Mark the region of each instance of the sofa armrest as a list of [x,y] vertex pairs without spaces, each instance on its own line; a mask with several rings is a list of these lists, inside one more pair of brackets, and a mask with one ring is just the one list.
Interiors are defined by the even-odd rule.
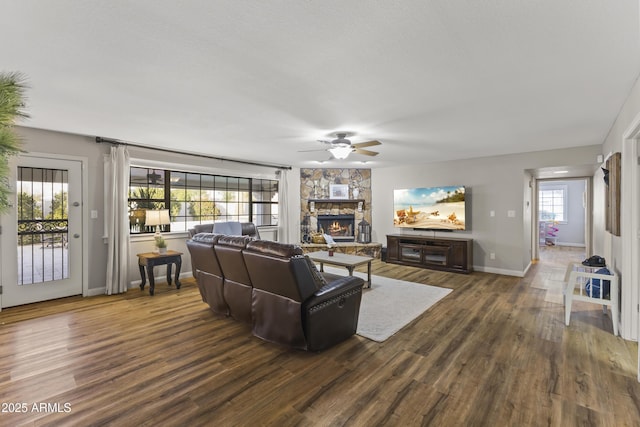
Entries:
[[303,324],[308,350],[313,351],[319,351],[332,346],[354,335],[357,329],[358,319],[364,281],[362,278],[346,276],[336,280],[324,286],[305,302],[303,312]]
[[307,308],[322,303],[331,299],[359,288],[361,290],[364,284],[364,280],[362,278],[350,276],[344,276],[327,284],[314,293],[315,294],[304,303]]

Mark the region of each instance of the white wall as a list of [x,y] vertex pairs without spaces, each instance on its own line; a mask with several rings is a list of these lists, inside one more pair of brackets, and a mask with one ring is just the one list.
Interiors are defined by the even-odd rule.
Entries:
[[[621,289],[621,322],[620,333],[623,338],[632,339],[639,339],[637,305],[639,301],[640,284],[637,277],[633,279],[634,275],[638,275],[637,271],[640,260],[636,252],[638,233],[637,223],[639,214],[637,203],[638,194],[633,194],[632,189],[638,190],[638,183],[634,182],[637,178],[638,158],[632,147],[637,142],[625,139],[625,134],[640,121],[640,82],[636,82],[604,142],[602,153],[606,158],[610,153],[622,152],[621,195],[621,236],[615,236],[605,231],[604,220],[594,226],[594,244],[595,253],[602,253],[606,257],[609,268],[613,269],[620,275]],[[598,173],[594,181],[601,186],[595,193],[599,198],[595,203],[604,213],[604,184],[602,184],[602,173]]]
[[[623,136],[633,122],[640,113],[640,82],[636,82],[627,100],[605,140],[602,149],[602,154],[606,157],[612,153],[619,152],[623,152]],[[611,243],[612,259],[613,265],[618,265],[621,258],[622,248],[621,236],[611,236]],[[624,211],[626,204],[628,207],[629,199],[621,198],[621,211]],[[604,184],[601,185],[601,202],[599,205],[604,206]],[[595,182],[602,181],[602,172],[596,175]],[[597,231],[600,233],[606,233],[603,222],[603,228]],[[628,186],[630,183],[621,182],[622,187]],[[606,250],[602,249],[603,253]]]
[[[468,231],[455,232],[454,236],[474,238],[474,264],[475,270],[522,276],[528,267],[531,259],[531,193],[523,190],[529,186],[530,178],[526,171],[544,167],[593,165],[602,148],[598,145],[568,149],[555,150],[436,163],[428,163],[372,170],[372,203],[373,219],[372,228],[373,240],[386,244],[386,234],[412,233],[433,235],[433,232],[420,232],[393,228],[393,190],[398,188],[427,187],[443,185],[465,185],[467,190],[467,221]],[[515,217],[507,217],[508,210],[516,211]],[[436,234],[451,237],[452,233]],[[490,253],[495,253],[495,259],[490,259]],[[495,211],[495,216],[490,217],[490,211]]]
[[598,169],[593,178],[593,188],[592,227],[592,234],[593,254],[602,256],[606,256],[605,252],[605,233],[606,224],[605,209],[605,192],[604,175],[600,168]]

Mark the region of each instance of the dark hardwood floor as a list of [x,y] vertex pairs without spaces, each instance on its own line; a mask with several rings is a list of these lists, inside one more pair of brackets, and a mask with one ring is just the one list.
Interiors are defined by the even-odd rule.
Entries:
[[356,336],[318,355],[288,350],[252,337],[249,326],[214,315],[200,299],[195,282],[185,279],[181,290],[158,284],[154,298],[134,288],[123,296],[77,297],[3,310],[0,315],[0,425],[153,426],[257,425],[364,426],[384,425],[485,426],[624,426],[640,425],[640,385],[637,381],[637,344],[613,336],[611,320],[598,306],[576,302],[569,327],[564,326],[561,287],[566,262],[583,258],[579,251],[546,248],[525,279],[482,273],[461,275],[374,262],[374,274],[451,288],[453,292],[383,344]]

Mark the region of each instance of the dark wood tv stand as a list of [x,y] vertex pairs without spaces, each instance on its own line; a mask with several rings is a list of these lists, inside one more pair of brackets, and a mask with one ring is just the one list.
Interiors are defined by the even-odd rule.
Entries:
[[435,237],[404,235],[387,235],[387,252],[386,261],[390,263],[420,267],[459,273],[469,273],[473,271],[473,239]]

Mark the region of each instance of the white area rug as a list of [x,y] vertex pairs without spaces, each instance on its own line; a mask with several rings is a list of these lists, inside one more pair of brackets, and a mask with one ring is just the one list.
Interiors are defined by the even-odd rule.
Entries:
[[[364,289],[361,304],[358,323],[357,334],[366,338],[379,342],[383,342],[401,329],[437,302],[450,293],[452,289],[438,287],[393,279],[372,275],[372,289]],[[325,266],[325,271],[341,275],[347,275],[346,269]],[[366,280],[366,273],[354,272],[355,275]]]

